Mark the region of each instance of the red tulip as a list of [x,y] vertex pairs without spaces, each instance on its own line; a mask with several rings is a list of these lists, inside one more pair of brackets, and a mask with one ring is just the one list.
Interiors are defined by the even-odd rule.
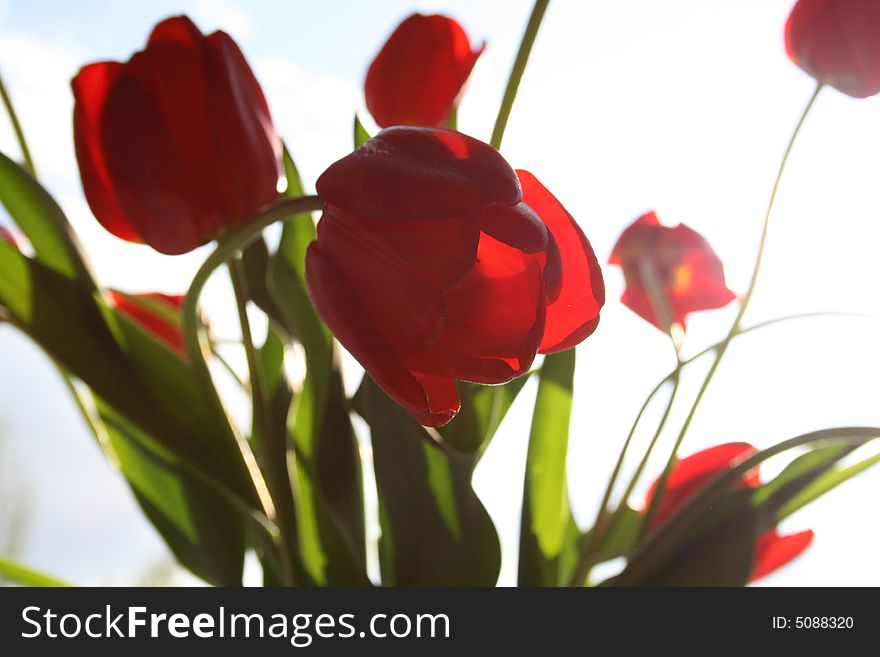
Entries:
[[[677,462],[670,473],[663,496],[652,520],[651,527],[656,528],[701,490],[729,468],[756,452],[755,448],[747,443],[726,443],[696,453]],[[803,552],[810,544],[814,535],[812,529],[781,537],[774,528],[765,532],[756,542],[750,582],[756,580],[783,566]],[[737,488],[757,488],[761,483],[757,467],[745,475],[737,484]],[[650,505],[657,485],[656,480],[647,495],[646,508]]]
[[706,240],[695,231],[682,224],[672,228],[661,225],[655,213],[649,211],[625,230],[614,247],[609,263],[621,266],[626,282],[626,288],[621,298],[622,303],[639,315],[662,330],[668,330],[653,300],[650,283],[642,279],[647,265],[654,273],[659,290],[664,296],[672,320],[685,328],[687,315],[692,312],[723,307],[736,297],[726,286],[722,264]]
[[128,295],[111,289],[110,296],[113,306],[120,312],[138,324],[177,353],[181,354],[185,352],[184,341],[179,319],[185,297],[184,295],[169,295],[161,293],[150,293],[134,295]]
[[281,149],[263,93],[235,42],[221,31],[205,37],[187,17],[174,17],[157,24],[144,51],[136,53],[127,63],[103,62],[85,66],[72,82],[75,99],[74,126],[76,152],[86,197],[97,219],[112,233],[125,240],[145,243],[166,254],[185,253],[217,237],[223,230],[240,224],[277,197]]
[[384,130],[355,152],[332,165],[317,181],[317,190],[326,202],[317,237],[306,253],[306,272],[309,292],[319,314],[380,387],[425,426],[440,426],[451,420],[461,406],[453,380],[493,384],[506,382],[528,371],[536,354],[557,352],[576,345],[595,330],[604,298],[602,274],[587,238],[558,201],[527,171],[514,172],[493,147],[451,130],[397,127]]
[[792,61],[820,82],[831,85],[846,94],[860,99],[880,93],[880,3],[875,0],[799,0],[792,10],[785,28],[786,49]]
[[400,24],[369,67],[365,83],[366,106],[379,126],[385,127],[394,125],[441,126],[446,123],[467,79],[485,46],[473,51],[464,29],[455,21],[440,15],[425,16],[415,13]]

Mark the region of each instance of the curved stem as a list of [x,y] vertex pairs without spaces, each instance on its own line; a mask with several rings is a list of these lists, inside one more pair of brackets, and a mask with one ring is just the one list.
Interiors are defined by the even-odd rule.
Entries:
[[[249,392],[249,383],[243,380],[242,378],[225,357],[220,352],[217,345],[226,343],[212,339],[210,348],[212,356],[227,372],[233,379],[245,392]],[[237,341],[235,341],[236,346],[241,344]]]
[[280,531],[281,552],[280,565],[281,584],[295,586],[296,524],[286,463],[285,444],[275,445],[271,435],[272,425],[268,388],[261,358],[257,351],[247,314],[247,304],[250,299],[247,276],[240,255],[236,255],[228,264],[234,292],[248,368],[252,403],[252,438],[258,449],[257,460],[275,511],[276,523]]
[[[264,229],[275,222],[292,218],[299,214],[319,210],[324,203],[318,196],[303,196],[281,200],[257,215],[245,226],[227,234],[205,261],[195,275],[186,295],[182,311],[182,329],[187,353],[192,371],[203,393],[220,416],[224,418],[233,434],[237,436],[234,424],[230,420],[212,379],[206,358],[211,348],[210,342],[201,330],[198,318],[198,302],[206,283],[215,270],[228,261],[259,237]],[[260,471],[255,466],[247,444],[239,438],[238,442],[267,515],[271,516],[273,504]],[[281,561],[287,561],[288,550],[282,548],[284,556]]]
[[666,482],[677,457],[678,451],[687,433],[698,408],[710,384],[731,341],[738,331],[755,289],[762,263],[769,230],[770,219],[782,177],[788,160],[801,129],[823,86],[820,82],[811,96],[802,113],[790,138],[779,167],[771,193],[765,216],[756,259],[749,284],[733,324],[725,340],[718,346],[717,355],[708,372],[695,398],[671,452],[665,468],[658,481],[657,487],[643,522],[641,533],[642,537],[663,497]]
[[36,171],[30,151],[25,138],[23,130],[1,75],[0,75],[0,96],[13,128],[21,153],[25,166],[34,178],[38,177]]
[[247,225],[227,235],[205,261],[195,275],[185,298],[182,313],[182,328],[186,349],[193,371],[205,393],[226,417],[226,414],[213,383],[206,361],[206,356],[210,351],[210,345],[207,341],[203,344],[200,335],[197,309],[199,299],[206,283],[214,271],[240,251],[258,238],[266,227],[280,220],[291,218],[298,214],[319,210],[323,202],[318,196],[303,196],[283,200],[272,206],[257,216]]
[[529,56],[545,12],[550,0],[536,0],[525,31],[512,69],[509,77],[502,101],[494,126],[490,142],[493,147],[500,150],[501,145],[506,127]]

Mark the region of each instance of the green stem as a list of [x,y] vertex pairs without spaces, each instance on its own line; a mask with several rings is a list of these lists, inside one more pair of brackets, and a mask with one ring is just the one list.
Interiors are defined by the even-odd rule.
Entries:
[[506,127],[529,56],[545,12],[550,0],[536,0],[525,31],[512,69],[509,77],[502,101],[494,126],[490,143],[496,149],[500,149]]
[[287,586],[295,586],[296,522],[286,463],[286,445],[282,439],[280,446],[273,442],[269,394],[261,359],[257,351],[247,314],[247,304],[250,299],[247,276],[241,257],[237,254],[228,264],[241,327],[242,339],[248,365],[252,403],[253,439],[258,448],[257,459],[275,511],[275,519],[280,531],[281,551],[281,583]]
[[[249,384],[245,381],[242,378],[225,357],[220,352],[218,348],[219,341],[212,339],[210,348],[212,357],[225,369],[234,380],[245,392],[249,392]],[[237,341],[235,341],[236,346],[241,344]]]
[[0,76],[0,96],[13,128],[21,153],[25,166],[34,178],[38,177],[36,171],[30,151],[25,138],[23,130],[1,75]]
[[[680,374],[683,364],[681,353],[681,344],[676,335],[677,326],[674,320],[674,314],[656,266],[652,258],[648,257],[642,259],[639,264],[639,276],[647,291],[656,316],[660,318],[671,341],[676,360],[676,367],[673,373],[674,386],[661,419],[623,498],[627,499],[635,486],[665,426],[675,402],[680,383]],[[626,439],[605,490],[590,537],[579,558],[578,564],[569,582],[569,586],[578,586],[587,580],[592,564],[593,553],[600,544],[603,537],[612,533],[621,517],[620,506],[604,527],[611,495],[622,468],[626,453],[633,439],[636,427],[648,404],[650,397],[642,407]]]
[[789,141],[780,164],[766,211],[755,263],[749,284],[733,324],[727,336],[717,349],[717,355],[708,372],[696,396],[675,443],[659,480],[644,520],[642,526],[640,537],[643,537],[662,499],[668,478],[676,460],[678,451],[686,435],[698,408],[733,338],[738,332],[754,292],[762,264],[769,231],[770,219],[781,181],[786,165],[800,131],[823,86],[820,82],[811,96],[798,121]]
[[213,383],[206,361],[206,355],[211,352],[208,340],[202,341],[197,309],[199,299],[206,283],[214,271],[259,237],[264,229],[275,222],[291,218],[298,214],[319,210],[323,204],[318,196],[303,196],[282,200],[255,217],[245,226],[228,234],[206,260],[194,276],[184,302],[182,313],[182,329],[184,336],[186,351],[195,376],[206,395],[224,416],[228,417]]

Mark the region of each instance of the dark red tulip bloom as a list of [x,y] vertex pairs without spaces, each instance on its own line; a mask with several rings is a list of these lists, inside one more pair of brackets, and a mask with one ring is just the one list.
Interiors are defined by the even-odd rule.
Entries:
[[473,51],[465,31],[455,20],[439,15],[426,16],[415,13],[400,24],[369,67],[365,83],[366,106],[379,126],[408,125],[433,127],[445,124],[476,62],[485,46]]
[[831,85],[846,94],[860,99],[880,93],[880,3],[875,0],[798,0],[788,19],[785,30],[786,49],[792,61],[820,82]]
[[185,297],[184,295],[169,295],[161,293],[149,293],[134,295],[128,295],[111,289],[110,294],[112,305],[120,312],[140,325],[174,351],[180,354],[185,353],[184,340],[180,325],[180,317]]
[[127,63],[103,62],[85,66],[72,82],[75,99],[74,126],[76,152],[86,197],[96,218],[112,233],[125,240],[145,243],[165,254],[185,253],[217,237],[220,232],[241,223],[276,198],[280,167],[280,146],[263,93],[237,45],[226,33],[217,32],[205,37],[187,17],[174,17],[157,24],[144,51],[136,53]]
[[[656,528],[701,490],[728,469],[755,452],[755,448],[747,443],[726,443],[696,453],[677,462],[674,466],[667,481],[666,489],[651,523],[652,528]],[[750,582],[756,580],[783,566],[803,552],[813,540],[814,534],[812,529],[780,537],[775,528],[767,531],[756,542]],[[757,467],[747,473],[738,483],[738,488],[757,488],[761,483],[759,473]],[[650,506],[658,482],[654,482],[647,496],[646,507]]]
[[505,383],[527,371],[537,352],[550,353],[570,348],[595,331],[604,297],[602,274],[587,238],[561,204],[527,171],[514,172],[494,148],[460,133],[439,129],[397,127],[385,129],[359,149],[331,166],[317,181],[317,190],[326,202],[316,238],[306,255],[307,283],[316,309],[343,345],[354,355],[383,390],[425,426],[440,426],[451,420],[460,407],[454,379],[489,384]]
[[649,282],[643,279],[648,271],[653,271],[671,315],[671,320],[685,327],[687,315],[692,312],[723,307],[735,299],[735,295],[726,287],[722,263],[704,238],[682,223],[673,228],[661,225],[655,213],[649,211],[624,231],[613,249],[609,263],[622,268],[627,286],[621,298],[624,305],[662,330],[668,330],[651,295]]

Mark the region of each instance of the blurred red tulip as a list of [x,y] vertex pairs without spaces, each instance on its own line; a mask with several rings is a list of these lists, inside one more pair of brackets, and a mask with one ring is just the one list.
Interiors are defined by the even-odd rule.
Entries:
[[143,242],[166,254],[183,254],[215,238],[222,230],[240,224],[277,197],[281,149],[263,93],[235,42],[225,33],[217,31],[206,38],[188,18],[182,16],[167,19],[155,26],[145,50],[135,54],[127,63],[103,62],[85,66],[72,82],[75,99],[74,124],[76,152],[85,193],[94,215],[110,232],[125,240]]
[[[670,473],[663,496],[651,523],[652,529],[657,527],[707,485],[729,468],[756,452],[755,448],[747,443],[726,443],[696,453],[677,462]],[[814,535],[812,529],[781,537],[774,528],[767,531],[756,541],[754,557],[750,581],[754,581],[783,566],[803,552],[810,544]],[[761,484],[758,469],[756,468],[747,473],[738,483],[737,488],[756,488]],[[648,493],[645,505],[650,506],[657,484],[655,480]]]
[[820,82],[831,85],[846,94],[858,98],[868,97],[880,92],[880,3],[876,0],[798,0],[788,19],[785,30],[786,49],[792,61]]
[[696,232],[682,224],[672,228],[661,225],[655,213],[649,212],[641,217],[623,232],[613,249],[609,263],[622,268],[627,286],[621,298],[622,303],[642,317],[664,331],[667,329],[651,295],[649,283],[643,277],[646,266],[651,268],[656,276],[659,290],[664,296],[673,321],[685,328],[687,315],[692,312],[723,307],[736,298],[726,286],[722,264],[706,240]]
[[445,124],[476,62],[485,46],[473,51],[465,31],[455,20],[439,15],[426,16],[415,13],[401,23],[383,47],[370,66],[365,81],[366,106],[379,126],[408,125],[433,127]]
[[570,348],[594,332],[604,300],[604,286],[599,266],[588,240],[559,202],[527,171],[514,172],[493,147],[451,130],[397,127],[384,130],[355,152],[332,165],[319,179],[316,187],[326,203],[316,239],[306,253],[308,289],[318,311],[334,333],[386,393],[426,426],[440,426],[451,420],[460,407],[454,379],[495,385],[527,372],[537,352],[550,353]]
[[[110,294],[111,302],[116,309],[140,325],[173,350],[181,354],[185,352],[183,335],[181,330],[179,321],[173,321],[173,317],[179,317],[185,299],[185,295],[169,295],[161,293],[149,293],[133,295],[128,295],[111,289]],[[159,308],[151,307],[152,303]]]

